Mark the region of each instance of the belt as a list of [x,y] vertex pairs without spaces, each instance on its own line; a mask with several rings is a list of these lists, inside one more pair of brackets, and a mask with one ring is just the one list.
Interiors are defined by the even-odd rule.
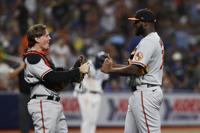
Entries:
[[161,85],[153,84],[146,84],[147,86],[147,88],[158,86],[159,86]]
[[96,94],[100,94],[102,92],[94,91],[87,91],[90,93]]
[[[159,86],[161,85],[153,84],[143,84],[141,85],[146,85],[148,89],[149,88]],[[133,86],[135,87],[131,87],[131,91],[133,92],[137,90],[137,86]]]
[[91,93],[94,94],[101,94],[101,92],[89,90],[86,90],[82,91],[78,91],[79,94]]
[[56,96],[52,96],[44,95],[34,95],[30,98],[33,99],[37,99],[39,97],[46,97],[46,100],[51,100],[59,102],[60,101],[60,97]]

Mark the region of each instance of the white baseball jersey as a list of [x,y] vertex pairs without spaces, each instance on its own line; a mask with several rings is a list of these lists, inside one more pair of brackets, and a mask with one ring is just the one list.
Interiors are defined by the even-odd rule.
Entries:
[[[43,80],[44,75],[49,72],[52,71],[52,68],[51,68],[47,65],[45,63],[43,59],[42,59],[36,64],[29,64],[26,57],[25,62],[27,64],[25,70],[25,79],[28,83],[32,83],[32,84],[40,82],[40,80]],[[36,94],[45,95],[53,95],[51,94],[57,95],[57,93],[53,91],[52,91],[44,86],[45,85],[39,84],[35,85],[31,90],[31,97]]]
[[151,84],[160,85],[162,84],[163,68],[163,64],[164,48],[162,40],[160,38],[156,32],[153,32],[151,33],[142,39],[136,48],[134,52],[135,52],[134,56],[131,62],[131,64],[134,64],[139,65],[145,68],[147,72],[148,73],[143,76],[141,76],[137,78],[135,78],[135,81],[136,85],[140,85],[148,83]]
[[162,42],[160,38],[156,32],[152,32],[142,39],[136,48],[132,53],[132,56],[134,53],[133,59],[128,63],[139,65],[145,68],[146,72],[147,72],[145,75],[138,77],[131,76],[131,87],[135,87],[136,89],[130,97],[129,100],[128,110],[127,111],[125,123],[125,128],[124,133],[159,133],[161,132],[160,128],[161,124],[160,119],[160,112],[159,112],[163,98],[163,94],[161,88],[163,72],[163,65],[164,47]]

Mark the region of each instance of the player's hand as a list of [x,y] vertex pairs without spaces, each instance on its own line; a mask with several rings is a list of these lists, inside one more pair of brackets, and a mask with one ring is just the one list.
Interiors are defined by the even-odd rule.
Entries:
[[113,60],[110,56],[109,53],[107,57],[109,59],[109,63],[110,61],[113,65]]
[[76,59],[74,66],[73,64],[73,68],[78,68],[79,67],[86,62],[87,62],[87,60],[84,55],[80,55],[77,60]]
[[88,62],[87,62],[83,64],[79,67],[80,72],[84,74],[87,74],[89,71],[90,66]]
[[113,62],[111,58],[106,58],[103,64],[102,65],[101,70],[102,72],[107,73],[111,72],[112,68],[112,66]]

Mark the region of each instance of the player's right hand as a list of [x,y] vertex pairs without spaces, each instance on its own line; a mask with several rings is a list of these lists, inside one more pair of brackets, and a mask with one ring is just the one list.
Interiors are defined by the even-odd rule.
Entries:
[[101,70],[102,72],[107,73],[111,72],[112,68],[112,66],[113,62],[111,58],[106,58],[103,64],[102,65]]
[[89,71],[90,66],[88,62],[87,62],[83,64],[79,67],[80,72],[84,74],[87,74]]
[[113,59],[110,57],[109,53],[107,58],[109,59],[109,62],[113,64]]

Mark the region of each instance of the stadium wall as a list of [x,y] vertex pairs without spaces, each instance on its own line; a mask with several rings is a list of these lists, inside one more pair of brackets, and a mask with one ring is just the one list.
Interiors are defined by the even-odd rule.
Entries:
[[[200,95],[195,94],[176,93],[178,94],[165,94],[161,110],[161,116],[162,126],[200,126]],[[129,93],[108,93],[103,94],[101,109],[98,124],[99,127],[123,127],[125,119],[126,112],[128,104],[128,99],[130,95]],[[0,129],[17,129],[19,125],[18,124],[19,117],[18,114],[18,94],[6,93],[2,93],[0,96],[0,107],[1,105],[0,114]],[[63,108],[67,119],[68,127],[79,127],[81,122],[81,118],[80,111],[76,97],[74,97],[72,93],[61,93]]]

